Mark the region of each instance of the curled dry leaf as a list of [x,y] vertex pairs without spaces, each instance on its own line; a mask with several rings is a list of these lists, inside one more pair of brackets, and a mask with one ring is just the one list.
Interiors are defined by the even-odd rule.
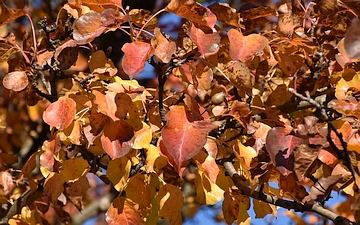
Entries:
[[46,123],[60,130],[62,130],[69,126],[71,124],[76,113],[76,104],[74,100],[70,98],[65,96],[66,97],[60,97],[57,101],[53,103],[47,108],[43,114],[43,118]]
[[172,56],[176,51],[176,44],[174,41],[170,41],[163,36],[160,30],[160,28],[155,28],[154,33],[154,37],[151,41],[151,44],[154,49],[155,49],[154,54],[161,62],[166,63],[170,62]]
[[235,11],[237,10],[233,8],[228,5],[230,4],[217,2],[207,7],[216,15],[218,21],[220,21],[230,25],[236,27],[240,28],[240,23],[241,17],[240,19],[240,14]]
[[191,39],[197,46],[200,53],[204,56],[207,54],[211,54],[217,51],[219,47],[219,45],[221,38],[217,31],[215,29],[211,30],[212,29],[206,29],[209,31],[204,32],[201,28],[197,28],[193,22],[190,29],[188,32],[188,34]]
[[309,201],[314,200],[318,202],[321,202],[326,201],[330,194],[334,185],[342,178],[342,175],[332,175],[330,176],[321,178],[310,188],[309,195],[303,198],[302,202],[305,203]]
[[144,69],[146,61],[151,52],[151,45],[147,43],[143,42],[133,42],[131,43],[127,43],[123,45],[122,50],[124,52],[124,56],[122,62],[122,66],[125,72],[128,76],[133,77]]
[[[143,9],[134,9],[129,12],[129,16],[131,17],[131,21],[137,26],[139,27],[143,27],[145,25],[144,29],[152,30],[158,25],[158,21],[156,17],[151,18],[153,16],[151,12],[147,10]],[[151,19],[149,22],[150,17]]]
[[258,34],[251,34],[247,36],[245,36],[239,31],[235,29],[231,29],[228,33],[229,43],[230,41],[229,51],[230,57],[234,60],[240,60],[244,62],[260,53],[262,53],[264,49],[268,44],[268,40],[264,37]]
[[6,75],[3,80],[3,83],[4,87],[10,90],[17,91],[21,91],[25,89],[28,85],[28,77],[25,71],[14,71],[7,74]]
[[76,62],[78,55],[78,47],[75,41],[74,40],[70,40],[61,45],[57,48],[55,53],[54,58],[59,61],[60,65],[58,66],[60,70],[65,70],[69,68]]
[[346,99],[347,100],[342,100],[334,99],[329,102],[328,105],[329,106],[333,108],[340,113],[347,116],[354,116],[360,119],[360,106],[359,102],[355,98],[351,96],[347,96]]
[[167,124],[163,127],[162,132],[163,142],[167,149],[169,153],[173,158],[175,162],[176,166],[179,172],[183,162],[197,155],[206,143],[208,134],[213,128],[209,120],[204,120],[202,116],[198,112],[188,111],[182,106],[171,106],[169,111],[166,115],[167,120]]
[[171,0],[169,4],[166,6],[165,10],[169,12],[171,12],[191,21],[202,25],[207,26],[212,29],[215,25],[217,20],[216,15],[209,10],[193,0]]
[[11,21],[16,19],[20,17],[25,15],[27,13],[23,10],[17,9],[13,9],[9,8],[5,5],[4,1],[1,1],[0,4],[0,26],[1,26],[5,25]]
[[319,151],[319,149],[309,147],[308,145],[304,144],[299,144],[301,145],[295,147],[293,151],[294,161],[294,171],[297,177],[297,181],[302,181],[311,171],[313,165],[315,161],[318,157]]
[[0,37],[0,63],[6,62],[12,54],[13,54],[19,51],[17,47],[15,45],[15,35],[12,33],[11,33],[7,36],[9,37],[4,38]]

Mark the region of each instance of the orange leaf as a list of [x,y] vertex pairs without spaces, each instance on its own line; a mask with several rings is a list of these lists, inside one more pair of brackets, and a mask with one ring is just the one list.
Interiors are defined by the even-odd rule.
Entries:
[[143,42],[133,42],[131,43],[127,43],[123,45],[122,50],[124,53],[123,61],[122,62],[122,66],[126,74],[132,77],[141,72],[145,66],[145,63],[148,57],[151,52],[151,45],[147,43]]
[[7,195],[11,191],[13,186],[14,186],[13,179],[12,175],[8,172],[4,171],[5,172],[0,172],[0,190],[1,198],[3,197],[2,194]]
[[203,56],[206,54],[210,54],[215,52],[218,50],[220,41],[221,39],[220,35],[215,31],[213,30],[209,30],[211,31],[205,33],[202,29],[198,28],[192,23],[191,27],[188,33],[188,34],[191,39],[198,47],[199,51]]
[[55,173],[51,173],[46,179],[44,185],[44,194],[50,196],[51,200],[51,202],[55,205],[57,204],[57,200],[58,198],[64,190],[64,181],[65,183],[64,177],[59,174]]
[[214,28],[217,19],[215,15],[209,9],[204,7],[198,3],[193,0],[171,0],[169,4],[166,6],[165,10],[173,13],[184,18],[197,23],[203,25],[210,27],[211,29]]
[[227,24],[233,26],[240,28],[240,14],[235,11],[237,10],[233,8],[228,5],[230,4],[217,2],[207,7],[216,15],[216,16],[218,20]]
[[156,200],[160,208],[159,212],[159,216],[165,217],[163,218],[166,219],[170,220],[170,223],[174,225],[181,225],[182,223],[181,211],[183,204],[184,199],[181,192],[178,187],[170,184],[164,184],[159,191],[157,197],[156,195]]
[[154,33],[154,38],[151,40],[151,44],[155,50],[154,54],[161,62],[166,63],[170,62],[172,56],[175,52],[176,50],[176,46],[175,42],[171,41],[168,41],[162,34],[159,28],[155,28]]
[[0,6],[0,26],[2,26],[10,22],[11,21],[16,19],[20,17],[25,15],[27,13],[23,10],[15,9],[8,8],[3,1],[1,1]]
[[200,151],[195,157],[194,155],[194,160],[198,162],[201,166],[203,169],[205,173],[209,178],[210,181],[215,184],[216,182],[217,177],[220,171],[220,170],[213,157],[209,155],[207,155],[204,151]]
[[7,74],[6,75],[3,80],[3,83],[4,87],[10,90],[17,91],[21,91],[27,87],[28,83],[28,79],[27,75],[25,71],[14,71]]
[[101,137],[101,143],[104,150],[112,159],[121,157],[127,154],[131,149],[135,138],[134,133],[134,129],[128,124],[124,120],[119,120],[114,122],[112,121],[105,125],[103,133]]
[[139,225],[143,224],[143,222],[140,217],[139,213],[134,208],[124,197],[120,196],[113,200],[113,201],[110,206],[105,215],[106,217],[106,222],[110,225],[126,224],[127,225]]
[[230,42],[229,51],[230,57],[234,60],[240,60],[244,62],[258,54],[263,52],[264,48],[268,44],[268,40],[264,37],[258,34],[251,34],[247,36],[245,36],[239,31],[235,29],[231,29],[228,33],[228,37]]
[[57,101],[53,103],[47,108],[43,114],[43,118],[46,123],[60,130],[62,130],[69,126],[71,124],[76,113],[76,104],[74,100],[68,97],[60,97]]
[[65,161],[64,162],[59,172],[64,178],[65,181],[70,181],[72,182],[77,180],[83,176],[89,171],[90,167],[87,161],[81,158],[72,158]]
[[162,130],[162,135],[163,141],[170,155],[174,158],[178,171],[180,171],[181,166],[182,162],[192,158],[194,156],[201,150],[206,143],[208,133],[213,129],[213,127],[209,120],[204,120],[202,116],[198,112],[188,111],[182,106],[172,106],[166,116],[168,122],[167,123]]
[[76,21],[74,30],[73,34],[73,38],[76,42],[78,44],[85,44],[90,42],[105,31],[106,27],[102,26],[101,18],[101,14],[97,12],[93,11],[83,15]]

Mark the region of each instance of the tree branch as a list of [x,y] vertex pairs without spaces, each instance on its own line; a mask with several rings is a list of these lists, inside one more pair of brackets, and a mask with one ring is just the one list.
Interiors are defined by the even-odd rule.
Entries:
[[256,191],[252,191],[244,182],[236,171],[232,163],[233,162],[224,162],[223,165],[233,181],[236,187],[240,190],[243,195],[246,195],[258,200],[287,209],[296,211],[301,212],[313,212],[318,214],[332,221],[337,225],[355,225],[355,223],[325,208],[319,204],[304,204],[294,201],[282,199],[270,195],[262,192]]

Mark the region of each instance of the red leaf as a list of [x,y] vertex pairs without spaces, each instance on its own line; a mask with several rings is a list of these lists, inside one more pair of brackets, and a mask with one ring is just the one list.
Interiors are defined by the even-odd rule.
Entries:
[[124,120],[119,120],[114,122],[112,121],[105,125],[103,135],[102,133],[101,140],[102,146],[104,150],[112,159],[120,157],[126,155],[130,151],[135,139],[134,133],[134,129],[128,124]]
[[69,126],[71,124],[76,113],[76,104],[74,100],[68,97],[60,97],[57,101],[51,104],[46,110],[43,115],[43,118],[46,123],[60,130],[62,130]]
[[7,74],[6,75],[3,80],[3,83],[4,87],[10,90],[17,91],[21,91],[27,87],[28,83],[28,78],[26,72],[22,71],[14,71]]
[[235,29],[231,29],[228,33],[228,37],[230,42],[229,51],[230,57],[234,60],[240,60],[244,62],[253,57],[257,54],[262,53],[264,49],[268,42],[268,40],[264,37],[258,34],[251,34],[247,36],[245,36],[239,31]]
[[122,66],[126,74],[132,77],[141,72],[145,66],[145,63],[151,51],[151,47],[150,44],[143,42],[133,42],[131,43],[127,43],[123,45],[122,50],[124,53],[124,57],[122,62]]
[[126,224],[127,225],[139,225],[143,224],[143,222],[140,217],[139,213],[134,208],[124,197],[120,196],[113,200],[113,201],[110,206],[105,215],[106,217],[106,222],[110,225]]
[[219,34],[216,31],[210,30],[210,32],[205,33],[202,29],[198,28],[193,24],[192,24],[189,32],[189,36],[194,43],[198,46],[199,52],[203,55],[213,53],[217,51],[219,47],[219,45],[221,38]]
[[204,120],[200,114],[196,112],[188,111],[182,106],[172,106],[166,116],[168,122],[167,123],[162,130],[162,135],[163,141],[170,155],[174,158],[178,170],[179,172],[181,167],[181,163],[193,157],[198,154],[205,144],[207,139],[208,134],[213,128],[209,120]]
[[169,4],[166,6],[165,10],[169,12],[171,12],[191,21],[198,23],[198,24],[207,26],[211,28],[212,29],[215,25],[217,20],[216,15],[212,13],[209,9],[204,7],[198,3],[193,0],[171,0]]
[[297,137],[289,134],[292,130],[292,128],[286,127],[274,127],[268,132],[266,140],[266,148],[268,152],[273,163],[282,174],[286,177],[293,169],[293,163],[291,157],[292,152],[295,147],[301,144],[306,144],[306,140]]

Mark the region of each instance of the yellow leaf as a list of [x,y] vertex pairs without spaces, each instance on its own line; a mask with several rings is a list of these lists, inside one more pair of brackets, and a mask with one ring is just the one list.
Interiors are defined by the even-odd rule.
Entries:
[[159,216],[163,217],[165,219],[170,220],[170,224],[173,225],[181,225],[182,223],[181,211],[182,209],[184,198],[183,198],[181,190],[177,187],[173,185],[169,184],[165,184],[165,185],[161,187],[157,196],[156,195],[156,200],[160,207]]
[[145,175],[139,173],[132,177],[131,177],[127,185],[126,190],[126,197],[139,205],[140,209],[143,209],[150,206],[150,189],[146,181],[145,180]]
[[127,183],[129,176],[131,167],[131,163],[129,159],[125,157],[120,157],[122,158],[117,158],[109,162],[107,170],[106,175],[109,179],[114,185],[115,189],[119,191],[120,192],[124,190],[125,186]]
[[249,167],[250,169],[250,165],[253,158],[257,156],[257,154],[255,150],[252,147],[248,146],[244,146],[239,139],[238,141],[237,139],[237,146],[234,146],[234,152],[238,159],[243,158],[248,169]]
[[134,149],[138,149],[149,148],[151,140],[152,140],[152,131],[149,125],[139,120],[131,119],[129,119],[125,121],[134,128],[135,132],[135,139],[134,143],[132,147]]
[[272,214],[273,212],[272,208],[269,205],[269,204],[259,200],[253,199],[253,207],[256,215],[255,218],[263,218],[268,214]]
[[224,190],[220,188],[217,184],[212,183],[210,180],[200,168],[199,168],[195,174],[196,174],[195,183],[197,195],[197,201],[202,204],[206,205],[211,204],[215,204],[224,199]]
[[163,156],[161,156],[157,147],[153,145],[150,145],[148,149],[147,147],[147,153],[145,169],[147,173],[156,173],[156,171],[158,171],[162,168],[166,166],[167,162],[167,159]]
[[81,158],[73,158],[65,161],[60,169],[59,173],[64,177],[65,181],[69,181],[72,182],[77,180],[81,177],[85,175],[90,169],[90,167],[87,161]]
[[248,213],[247,210],[247,205],[242,202],[239,202],[239,212],[237,220],[237,224],[242,225],[250,225],[250,222],[251,218]]
[[21,213],[21,219],[25,222],[29,224],[35,224],[35,212],[28,207],[29,206],[24,206],[23,208],[22,206]]

